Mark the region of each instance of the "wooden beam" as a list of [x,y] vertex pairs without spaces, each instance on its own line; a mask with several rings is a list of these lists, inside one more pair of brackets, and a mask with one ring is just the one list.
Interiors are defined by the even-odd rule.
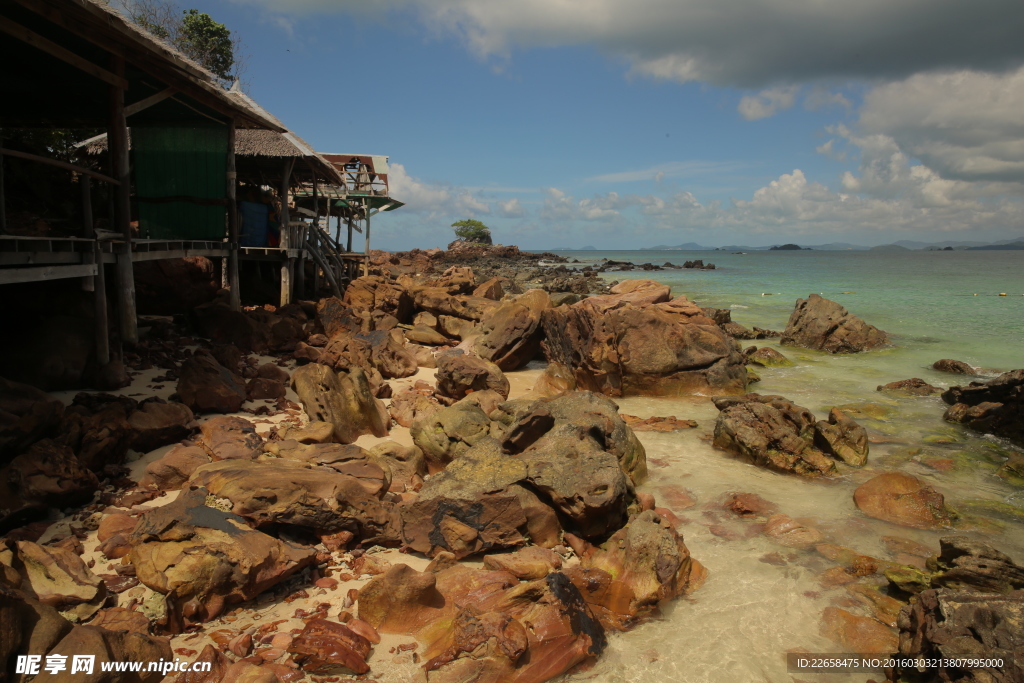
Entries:
[[5,155],[37,162],[71,171],[92,177],[112,185],[118,185],[119,181],[109,176],[104,175],[87,168],[59,160],[15,150],[0,148],[0,155]]
[[12,21],[6,17],[0,16],[0,30],[14,37],[111,85],[122,90],[128,90],[129,84],[126,79],[98,66],[38,34]]
[[49,266],[26,268],[10,268],[0,269],[0,284],[8,284],[93,276],[97,274],[97,264],[78,264],[80,265]]
[[179,89],[170,87],[155,94],[129,105],[125,106],[125,114],[126,118],[142,111],[176,94]]
[[229,251],[227,259],[228,270],[229,302],[233,311],[241,311],[238,253],[239,247],[239,231],[236,195],[237,182],[235,148],[236,140],[236,123],[233,118],[228,125],[228,138],[226,150],[226,192]]
[[[112,173],[119,182],[114,193],[114,226],[116,231],[121,233],[126,249],[117,255],[118,291],[118,317],[122,341],[130,345],[138,344],[137,314],[133,271],[130,190],[130,173],[128,131],[124,113],[124,91],[115,87],[109,87],[109,107],[108,148],[110,155]],[[119,73],[124,72],[124,59],[115,55],[112,59],[112,68]]]

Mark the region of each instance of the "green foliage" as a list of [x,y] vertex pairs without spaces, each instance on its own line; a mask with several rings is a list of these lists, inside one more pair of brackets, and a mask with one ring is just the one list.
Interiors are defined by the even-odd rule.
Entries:
[[479,221],[474,219],[463,219],[452,224],[455,234],[460,238],[467,241],[476,242],[485,242],[490,240],[490,230],[486,225]]
[[225,79],[231,79],[231,68],[234,63],[233,45],[230,30],[223,24],[216,22],[206,13],[201,13],[196,9],[184,10],[176,45],[184,53],[202,64],[212,72]]

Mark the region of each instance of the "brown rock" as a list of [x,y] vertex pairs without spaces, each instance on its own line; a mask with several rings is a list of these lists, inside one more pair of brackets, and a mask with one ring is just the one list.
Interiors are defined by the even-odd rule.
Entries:
[[0,425],[0,464],[5,464],[9,459],[40,439],[57,427],[64,411],[63,403],[52,398],[49,394],[31,385],[11,381],[0,377],[0,410],[5,417]]
[[382,460],[386,462],[391,472],[391,482],[388,490],[397,493],[419,490],[428,471],[423,452],[416,446],[405,446],[392,441],[385,441],[373,447],[370,451],[371,456],[376,460]]
[[804,547],[818,543],[824,538],[821,532],[812,526],[805,525],[783,514],[774,514],[768,518],[764,533],[777,543],[789,547]]
[[794,345],[834,353],[853,353],[880,348],[890,343],[886,333],[866,323],[861,319],[851,314],[839,304],[812,293],[807,299],[798,299],[796,305],[781,339],[782,345]]
[[359,590],[358,616],[376,630],[383,633],[410,633],[424,627],[442,615],[446,604],[444,596],[437,590],[435,573],[419,572],[404,564],[395,564],[384,574],[376,577]]
[[942,359],[935,362],[932,366],[933,369],[943,372],[954,373],[952,374],[974,375],[978,374],[973,367],[966,363],[961,361],[950,359]]
[[187,437],[191,431],[194,418],[191,410],[185,404],[174,402],[165,402],[158,400],[146,400],[128,418],[128,423],[136,434],[131,446],[134,450],[144,453],[168,444],[174,443]]
[[110,631],[125,631],[149,636],[149,622],[144,614],[122,607],[113,607],[106,609],[100,610],[94,619],[90,622],[90,626],[100,627]]
[[622,414],[621,417],[633,431],[669,432],[695,428],[699,425],[693,420],[680,420],[674,416],[662,417],[653,416],[645,419],[630,415]]
[[233,416],[218,416],[203,423],[200,428],[204,446],[215,460],[241,459],[248,460],[256,458],[263,451],[263,439],[256,433],[255,426],[244,418]]
[[430,468],[435,471],[444,467],[455,458],[459,457],[471,447],[492,434],[492,422],[483,411],[478,404],[468,401],[461,401],[449,407],[432,413],[413,423],[410,432],[415,444],[421,449]]
[[334,433],[334,425],[328,422],[314,421],[301,426],[293,425],[286,425],[279,433],[282,440],[293,440],[303,444],[311,444],[328,443],[332,441]]
[[1024,410],[1024,369],[1018,369],[1002,374],[987,382],[972,382],[967,386],[954,386],[942,394],[942,398],[950,407],[943,416],[945,420],[964,424],[970,429],[1000,436],[1018,445],[1024,445],[1024,419],[1020,418]]
[[321,349],[301,341],[296,343],[295,350],[291,353],[299,364],[315,363],[320,361],[322,353]]
[[106,590],[101,580],[90,571],[81,558],[70,550],[52,546],[41,546],[28,541],[18,541],[15,564],[23,579],[22,587],[42,603],[73,614],[80,619],[88,619],[99,609],[106,597]]
[[366,662],[370,649],[370,642],[345,625],[323,619],[314,619],[307,622],[305,627],[294,639],[288,649],[303,670],[313,672],[342,666],[358,674],[366,674],[370,669]]
[[198,467],[211,462],[211,458],[203,448],[196,446],[178,445],[169,450],[163,457],[147,465],[144,475],[140,481],[140,485],[147,486],[154,486],[159,490],[166,491],[179,489],[189,478]]
[[126,676],[120,679],[102,677],[103,664],[128,661],[147,662],[173,661],[174,657],[168,639],[149,636],[145,634],[123,630],[113,631],[90,624],[86,626],[76,626],[46,654],[67,656],[68,669],[55,675],[47,675],[48,680],[63,683],[70,683],[82,680],[81,673],[70,675],[71,665],[74,655],[91,655],[95,656],[93,680],[105,681],[110,680],[136,681],[140,683],[158,683],[165,675],[159,671],[148,671],[143,666],[143,672],[130,677]]
[[761,516],[770,516],[776,513],[778,510],[777,506],[773,503],[764,499],[756,494],[748,493],[732,493],[726,495],[725,506],[726,508],[739,516],[749,518]]
[[534,289],[500,305],[481,321],[479,330],[480,335],[473,349],[481,358],[494,362],[502,371],[512,371],[524,366],[539,353],[543,330],[541,324],[543,311],[552,307],[550,298],[546,291]]
[[442,346],[448,344],[449,338],[432,328],[421,325],[415,325],[413,328],[405,331],[405,338],[411,342],[432,346]]
[[786,367],[795,365],[785,355],[771,347],[763,347],[751,353],[746,356],[748,362],[763,367]]
[[930,396],[942,393],[942,389],[931,385],[919,378],[912,378],[893,382],[883,385],[879,385],[876,390],[889,393],[906,396]]
[[334,440],[340,443],[352,443],[362,434],[369,433],[382,438],[388,434],[390,420],[382,403],[374,397],[364,372],[358,368],[353,368],[347,373],[336,373],[326,366],[310,364],[297,369],[292,375],[292,385],[299,397],[310,420],[328,422],[334,425]]
[[183,362],[179,375],[177,393],[183,403],[196,413],[229,413],[238,411],[246,399],[245,387],[236,376],[218,363],[212,356],[199,354]]
[[457,399],[461,399],[473,391],[494,390],[507,399],[509,392],[509,383],[498,366],[483,359],[463,353],[450,352],[440,355],[437,359],[437,390],[439,394]]
[[827,607],[823,612],[821,628],[822,635],[845,647],[849,652],[866,653],[885,655],[895,653],[898,647],[898,638],[895,632],[881,623],[869,617],[858,616],[837,607]]
[[892,472],[876,476],[858,487],[854,493],[854,500],[858,508],[868,516],[897,524],[918,528],[937,528],[951,526],[951,515],[945,506],[942,494],[915,477],[899,472]]
[[70,449],[49,439],[45,439],[36,443],[25,453],[14,458],[7,469],[8,485],[12,493],[27,504],[42,507],[67,507],[87,502],[99,485],[96,475],[82,466]]
[[411,427],[415,422],[425,420],[445,407],[434,396],[433,389],[428,387],[425,389],[415,386],[406,388],[393,397],[388,408],[390,416],[400,425],[404,427]]
[[118,534],[127,535],[135,528],[138,519],[125,513],[114,513],[104,517],[100,522],[97,532],[97,540],[102,542]]
[[864,428],[842,411],[833,407],[830,411],[828,421],[818,421],[815,426],[814,441],[815,445],[825,453],[852,466],[861,467],[866,463],[869,452],[868,434]]
[[248,400],[273,400],[284,398],[287,392],[287,387],[285,383],[280,381],[259,377],[249,380],[246,388]]
[[562,562],[559,555],[548,549],[534,546],[530,546],[510,553],[487,555],[483,558],[484,569],[507,572],[523,580],[530,580],[541,579],[551,572],[561,568]]

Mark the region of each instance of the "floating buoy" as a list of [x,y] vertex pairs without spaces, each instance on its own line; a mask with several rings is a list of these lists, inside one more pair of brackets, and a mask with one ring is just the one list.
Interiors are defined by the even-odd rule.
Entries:
[[999,293],[998,297],[999,296],[1003,297],[1007,296],[1007,293]]
[[978,294],[976,293],[972,296],[978,296]]

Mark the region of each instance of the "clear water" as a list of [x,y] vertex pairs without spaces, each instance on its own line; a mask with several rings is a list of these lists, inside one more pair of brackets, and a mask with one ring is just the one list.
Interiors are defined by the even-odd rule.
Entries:
[[[569,679],[620,682],[838,681],[880,679],[880,674],[835,675],[789,674],[783,653],[796,647],[812,652],[848,652],[820,635],[821,612],[831,604],[867,616],[867,609],[852,605],[845,587],[827,588],[819,582],[820,573],[835,565],[812,550],[784,549],[761,534],[729,541],[710,532],[715,523],[745,534],[749,523],[733,521],[717,504],[730,491],[751,491],[777,504],[781,512],[816,525],[833,542],[882,559],[893,559],[880,539],[888,534],[913,539],[938,551],[938,538],[950,531],[919,531],[868,518],[857,510],[851,495],[857,486],[878,473],[897,470],[913,474],[940,490],[961,516],[956,531],[982,537],[1024,563],[1024,493],[995,474],[1012,446],[993,437],[975,434],[941,420],[945,405],[937,398],[894,398],[876,391],[877,385],[916,376],[943,388],[966,380],[929,369],[934,360],[953,357],[994,373],[1024,366],[1024,252],[753,252],[742,255],[719,252],[588,252],[566,254],[588,264],[602,258],[659,264],[697,259],[717,264],[714,271],[678,270],[605,273],[606,280],[645,277],[659,280],[702,305],[733,309],[733,319],[744,325],[783,330],[796,299],[819,292],[892,335],[892,349],[839,357],[755,340],[744,344],[771,345],[798,363],[793,368],[757,369],[763,380],[750,390],[783,395],[823,417],[832,406],[854,406],[872,438],[871,456],[865,469],[844,468],[842,476],[832,481],[808,480],[764,471],[711,447],[708,439],[718,412],[706,398],[692,397],[673,399],[631,398],[619,400],[621,411],[642,416],[669,415],[698,420],[698,429],[672,433],[639,433],[651,464],[651,478],[642,488],[665,502],[666,487],[681,486],[697,500],[695,506],[678,512],[689,551],[710,569],[709,581],[692,596],[668,607],[658,620],[611,639],[609,650],[593,670],[572,675]],[[760,561],[763,555],[779,552],[788,560],[782,567]],[[865,583],[884,584],[878,576],[864,579]]]

